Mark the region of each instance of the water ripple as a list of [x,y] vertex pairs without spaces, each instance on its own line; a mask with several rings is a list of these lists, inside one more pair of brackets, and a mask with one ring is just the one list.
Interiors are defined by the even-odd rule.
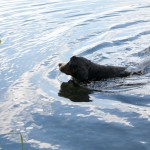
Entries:
[[125,28],[129,26],[134,25],[141,23],[149,22],[150,21],[141,20],[137,20],[139,21],[130,22],[123,24],[117,25],[110,28],[110,30],[114,29]]
[[[150,85],[149,81],[150,71],[148,66],[144,75],[138,76],[130,76],[127,78],[103,81],[88,84],[87,86],[82,86],[76,85],[70,80],[71,78],[60,73],[58,67],[58,63],[68,61],[73,54],[86,57],[92,61],[96,61],[97,63],[128,66],[139,64],[150,56],[149,47],[150,32],[149,27],[150,17],[149,12],[150,4],[148,0],[119,1],[113,0],[109,1],[100,1],[74,0],[70,1],[58,0],[31,1],[15,0],[1,0],[0,19],[0,56],[0,116],[0,149],[20,149],[20,140],[18,134],[23,134],[25,149],[78,149],[85,149],[89,150],[102,149],[116,149],[127,150],[139,148],[140,149],[149,149],[149,136],[148,132],[150,129],[149,125],[150,119],[149,110],[150,102],[149,97]],[[13,129],[17,133],[10,133]]]

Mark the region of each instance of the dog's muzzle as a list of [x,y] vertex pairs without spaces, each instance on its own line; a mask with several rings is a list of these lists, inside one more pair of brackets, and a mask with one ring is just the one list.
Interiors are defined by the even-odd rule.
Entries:
[[60,67],[64,64],[61,63],[59,63],[58,66]]

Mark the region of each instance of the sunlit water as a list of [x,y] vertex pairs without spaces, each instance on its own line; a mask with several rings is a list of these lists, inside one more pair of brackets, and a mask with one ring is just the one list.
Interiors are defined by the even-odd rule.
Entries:
[[72,55],[84,56],[94,62],[105,65],[135,66],[150,58],[150,0],[125,0],[113,0],[109,1],[103,0],[94,0],[90,1],[84,0],[72,0],[68,1],[62,0],[38,0],[34,1],[12,0],[1,0],[0,17],[0,104],[0,149],[7,150],[14,150],[21,149],[20,134],[23,136],[25,150],[56,150],[135,150],[150,150],[150,71],[149,66],[143,75],[136,75],[121,79],[115,79],[93,83],[86,85],[76,85],[70,81],[70,78],[60,73],[58,69],[58,63],[68,61]]

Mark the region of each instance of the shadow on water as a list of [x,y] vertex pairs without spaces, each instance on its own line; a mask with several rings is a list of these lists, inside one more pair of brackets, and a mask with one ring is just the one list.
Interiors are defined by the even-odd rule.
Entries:
[[92,90],[88,89],[89,88],[82,87],[76,83],[72,80],[67,81],[69,82],[63,82],[60,87],[60,89],[58,95],[62,97],[67,98],[74,102],[89,102],[93,100],[90,100],[90,98],[89,94],[92,94],[93,93]]

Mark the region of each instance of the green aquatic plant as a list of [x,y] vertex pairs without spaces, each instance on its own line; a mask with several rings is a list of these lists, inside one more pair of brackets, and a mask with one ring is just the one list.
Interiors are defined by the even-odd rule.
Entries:
[[2,40],[0,40],[0,44],[2,44]]
[[24,150],[24,142],[22,134],[20,132],[18,133],[17,131],[13,130],[10,132],[12,133],[21,135],[20,136],[21,147],[22,149],[20,150]]

